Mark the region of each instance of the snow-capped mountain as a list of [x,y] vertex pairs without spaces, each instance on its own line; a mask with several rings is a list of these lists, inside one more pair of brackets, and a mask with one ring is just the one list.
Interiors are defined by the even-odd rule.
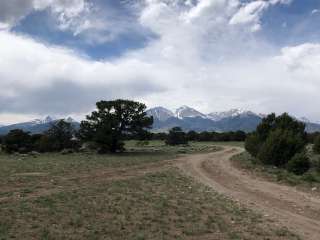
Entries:
[[171,111],[163,107],[157,107],[147,110],[147,114],[150,116],[153,116],[153,118],[158,120],[161,121],[165,121],[170,118],[173,117],[174,117],[174,113]]
[[187,118],[193,118],[197,117],[206,118],[208,117],[204,114],[194,109],[184,105],[185,106],[182,106],[175,111],[175,116],[180,119]]
[[69,117],[63,120],[67,121],[66,122],[70,123],[74,123],[78,122],[71,117]]
[[242,109],[232,109],[228,111],[216,112],[209,113],[207,116],[208,118],[214,121],[219,121],[225,118],[231,118],[240,116],[240,117],[252,115],[256,116],[260,116],[259,114],[253,113],[253,112]]
[[29,122],[25,122],[28,123],[35,125],[42,124],[50,123],[56,120],[57,120],[57,119],[50,116],[48,116],[43,119],[35,119]]
[[[187,106],[182,106],[175,111],[175,116],[170,110],[160,107],[149,110],[148,114],[154,117],[153,129],[157,131],[166,131],[171,128],[177,126],[181,127],[186,131],[192,130],[199,131],[216,131],[218,132],[235,131],[241,130],[246,132],[250,132],[255,130],[257,126],[266,115],[254,113],[254,112],[242,109],[232,109],[228,111],[217,112],[213,112],[206,115],[194,109]],[[312,123],[306,118],[297,119],[306,123],[306,131],[311,132],[320,131],[320,124]]]
[[[58,122],[56,121],[60,120],[53,117],[48,116],[43,119],[35,119],[31,121],[9,125],[0,127],[0,135],[2,135],[6,134],[10,131],[16,129],[20,129],[29,132],[33,134],[42,133],[46,131],[51,127],[53,123]],[[71,123],[74,128],[78,128],[80,124],[70,117],[64,120],[70,123]]]

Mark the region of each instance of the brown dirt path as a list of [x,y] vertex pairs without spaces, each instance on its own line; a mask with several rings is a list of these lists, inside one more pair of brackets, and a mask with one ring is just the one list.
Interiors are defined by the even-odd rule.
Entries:
[[225,146],[222,151],[206,154],[191,155],[182,157],[177,161],[177,165],[183,172],[201,182],[211,187],[220,193],[225,195],[242,204],[261,213],[266,217],[271,219],[287,227],[291,231],[296,233],[306,240],[320,240],[320,198],[311,194],[299,191],[292,187],[282,185],[255,178],[236,168],[232,165],[230,159],[231,157],[244,151],[242,148]]

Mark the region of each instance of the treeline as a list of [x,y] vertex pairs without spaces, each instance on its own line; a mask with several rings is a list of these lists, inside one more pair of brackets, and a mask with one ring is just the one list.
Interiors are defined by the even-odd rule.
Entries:
[[[67,149],[70,151],[78,151],[85,142],[81,137],[79,131],[73,128],[73,125],[63,120],[59,120],[52,124],[50,129],[42,134],[31,134],[22,130],[18,129],[10,131],[7,135],[0,137],[0,142],[4,151],[8,153],[28,153],[33,151],[41,153],[48,152],[59,152]],[[172,128],[169,133],[160,133],[144,132],[144,134],[123,134],[123,140],[135,140],[140,141],[159,140],[163,140],[169,145],[187,144],[190,141],[210,141],[217,142],[240,141],[245,141],[246,137],[246,133],[242,131],[218,133],[219,132],[197,132],[193,131],[183,132],[180,127]],[[91,144],[86,144],[94,149],[94,142],[91,142]]]
[[[219,142],[240,141],[245,141],[247,135],[244,131],[240,131],[232,132],[234,131],[218,133],[220,132],[211,132],[207,131],[201,132],[191,131],[187,131],[189,132],[184,132],[184,134],[185,138],[189,141],[208,141]],[[149,139],[156,140],[164,140],[164,141],[168,139],[169,133],[150,133]]]
[[67,149],[79,150],[81,144],[80,140],[76,138],[77,132],[72,126],[72,124],[63,120],[61,120],[52,124],[51,128],[43,134],[31,134],[22,130],[18,129],[12,130],[6,135],[1,137],[1,142],[2,150],[8,153],[20,153],[22,154],[32,152],[58,152]]
[[27,153],[32,151],[41,152],[58,152],[67,149],[72,150],[78,150],[83,146],[89,146],[101,153],[114,152],[121,152],[125,150],[124,141],[133,139],[138,140],[164,140],[168,145],[186,144],[190,141],[246,141],[246,149],[254,156],[259,158],[265,162],[281,166],[286,164],[295,154],[304,152],[307,143],[314,143],[314,149],[320,149],[320,133],[308,134],[305,131],[305,125],[293,119],[287,114],[277,117],[273,113],[265,118],[254,133],[248,134],[242,131],[218,133],[219,132],[197,132],[193,131],[185,132],[179,127],[174,127],[167,133],[150,133],[153,122],[153,118],[146,113],[146,105],[134,101],[118,99],[113,101],[101,101],[96,103],[96,109],[81,122],[80,127],[77,131],[73,128],[72,124],[62,120],[55,122],[48,131],[42,134],[31,134],[18,129],[10,131],[6,136],[1,137],[1,145],[3,150],[9,153]]
[[64,150],[79,150],[84,143],[101,153],[113,152],[112,153],[124,151],[124,141],[128,138],[137,138],[142,139],[148,137],[148,129],[150,129],[153,123],[153,118],[148,116],[146,112],[146,105],[134,101],[118,99],[113,101],[101,101],[96,103],[96,110],[86,117],[86,120],[82,121],[78,132],[73,128],[71,123],[61,120],[53,124],[49,130],[42,134],[31,134],[18,129],[10,131],[7,135],[1,138],[1,149],[8,153],[28,153],[33,151],[38,152],[58,152]]

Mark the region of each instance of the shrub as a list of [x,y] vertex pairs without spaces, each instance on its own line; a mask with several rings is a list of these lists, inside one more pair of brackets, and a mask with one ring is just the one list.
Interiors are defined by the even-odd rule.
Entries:
[[319,154],[320,154],[320,136],[317,136],[314,141],[313,149],[314,153]]
[[182,130],[180,127],[175,127],[171,129],[166,140],[166,144],[169,145],[176,145],[187,144],[188,142],[186,134]]
[[314,160],[313,164],[315,169],[319,174],[320,172],[320,157],[318,157]]
[[319,182],[318,175],[312,172],[308,172],[302,176],[301,179],[304,181],[311,183]]
[[50,138],[46,135],[42,135],[40,139],[36,142],[35,147],[38,150],[36,151],[43,152],[48,152],[52,151],[52,142]]
[[262,163],[270,165],[274,165],[278,167],[284,167],[288,162],[295,154],[303,151],[307,142],[306,134],[305,129],[305,125],[289,116],[289,115],[285,113],[277,117],[275,114],[271,114],[262,120],[261,124],[258,125],[256,131],[247,137],[245,145],[246,150],[253,156],[258,158]]
[[246,151],[250,153],[253,157],[257,157],[258,154],[260,150],[261,144],[259,141],[259,139],[256,133],[252,133],[254,134],[250,134],[246,139],[245,143],[245,147]]
[[31,152],[33,149],[32,139],[30,134],[29,133],[19,129],[15,129],[17,130],[11,130],[7,135],[3,137],[3,150],[7,152],[8,153],[12,153],[16,152],[23,153]]
[[272,131],[266,141],[262,146],[258,154],[258,158],[265,164],[274,165],[278,167],[282,167],[286,165],[291,158],[297,153],[303,151],[305,144],[303,140],[292,131],[278,129],[273,131]]
[[297,175],[302,175],[309,170],[311,165],[310,160],[306,154],[305,152],[301,152],[294,155],[294,156],[287,164],[287,170]]
[[71,124],[72,123],[67,122],[64,120],[60,120],[56,122],[51,126],[51,127],[45,134],[47,138],[46,141],[47,144],[50,144],[46,150],[47,151],[60,151],[64,149],[71,148],[72,148],[72,140],[74,132],[74,130]]

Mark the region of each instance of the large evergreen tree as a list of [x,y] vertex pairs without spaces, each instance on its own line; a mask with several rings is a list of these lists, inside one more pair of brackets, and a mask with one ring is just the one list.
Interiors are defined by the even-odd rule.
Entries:
[[97,110],[88,115],[86,121],[82,121],[81,124],[79,134],[84,141],[92,141],[97,144],[101,153],[110,152],[115,152],[124,150],[124,145],[123,141],[126,135],[142,135],[153,123],[153,118],[146,115],[146,105],[138,102],[127,100],[118,99],[113,101],[101,101],[96,103]]

